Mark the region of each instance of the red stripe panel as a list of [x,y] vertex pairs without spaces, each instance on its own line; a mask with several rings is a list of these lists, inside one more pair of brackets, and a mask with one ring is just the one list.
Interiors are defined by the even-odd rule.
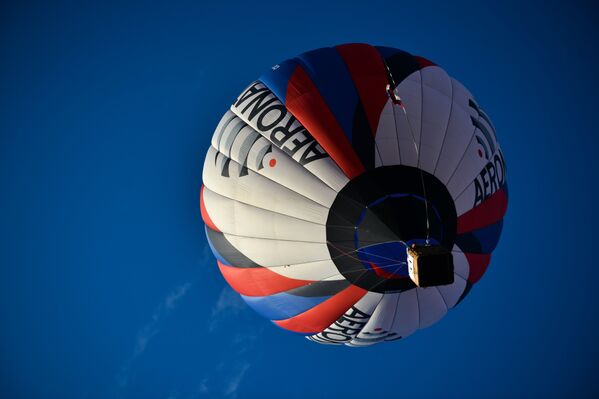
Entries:
[[378,51],[372,46],[365,44],[347,44],[336,47],[348,68],[351,76],[360,98],[368,119],[373,137],[376,133],[381,112],[388,99],[386,88],[387,84],[389,83],[385,66]]
[[373,262],[369,262],[371,267],[378,276],[381,277],[388,279],[401,279],[408,278],[403,276],[393,274],[393,273],[385,271],[384,269],[380,268],[375,264]]
[[200,205],[201,215],[204,222],[209,228],[218,232],[221,232],[221,230],[217,228],[211,219],[206,209],[205,202],[203,197],[204,187],[206,186],[202,185],[200,193]]
[[468,278],[468,281],[474,284],[479,281],[486,271],[491,259],[491,254],[483,254],[463,253],[466,257],[469,264],[470,270]]
[[350,286],[332,297],[307,311],[286,320],[277,320],[273,322],[282,328],[299,333],[317,333],[322,331],[328,327],[349,309],[354,304],[365,295],[367,291],[351,284]]
[[365,169],[343,131],[313,82],[301,66],[297,66],[288,83],[285,104],[289,111],[294,115],[338,165],[347,177],[351,179],[363,173]]
[[429,60],[423,57],[419,56],[414,56],[414,58],[417,62],[421,68],[422,68],[430,66],[436,66],[436,64]]
[[217,260],[219,268],[224,278],[233,289],[240,294],[247,296],[267,296],[307,285],[315,281],[291,279],[273,272],[267,268],[260,267],[256,268],[240,268],[226,265]]
[[485,227],[500,221],[506,213],[508,201],[506,193],[502,188],[476,207],[465,213],[458,218],[457,225],[457,234],[473,231],[483,227]]

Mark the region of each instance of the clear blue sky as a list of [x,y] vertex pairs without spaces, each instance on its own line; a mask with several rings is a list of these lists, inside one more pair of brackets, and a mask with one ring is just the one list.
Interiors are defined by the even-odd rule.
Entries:
[[[599,397],[596,361],[599,355],[596,238],[597,155],[598,11],[586,2],[470,2],[320,2],[212,2],[100,2],[93,6],[84,2],[2,2],[0,13],[0,395],[4,398],[309,398],[420,397],[475,398],[536,397]],[[488,272],[465,301],[438,324],[399,342],[365,349],[320,346],[277,328],[250,310],[226,286],[207,247],[198,205],[203,158],[216,123],[238,93],[273,64],[309,49],[348,42],[364,42],[401,48],[434,60],[468,87],[493,119],[507,161],[510,199],[503,235]]]

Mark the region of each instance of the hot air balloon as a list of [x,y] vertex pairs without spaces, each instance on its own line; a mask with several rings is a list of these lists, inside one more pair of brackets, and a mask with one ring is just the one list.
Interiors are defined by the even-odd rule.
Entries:
[[490,119],[467,89],[433,62],[397,49],[363,44],[347,44],[307,52],[276,65],[245,89],[227,110],[216,128],[204,164],[200,206],[208,241],[223,277],[251,308],[283,329],[302,334],[314,342],[333,345],[366,346],[407,337],[419,329],[431,326],[465,298],[486,270],[499,239],[507,203],[506,166]]

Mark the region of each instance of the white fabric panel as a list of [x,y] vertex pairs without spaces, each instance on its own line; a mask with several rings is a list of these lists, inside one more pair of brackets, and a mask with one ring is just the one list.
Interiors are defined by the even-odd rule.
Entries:
[[451,78],[446,74],[444,70],[436,66],[433,66],[424,68],[420,71],[422,80],[422,121],[420,141],[419,145],[420,159],[420,168],[432,174],[433,174],[436,164],[444,139],[445,133],[447,129],[452,107],[452,87]]
[[393,107],[397,129],[397,133],[400,150],[401,164],[404,165],[416,167],[418,163],[417,147],[420,141],[422,96],[422,90],[420,72],[415,72],[399,84],[396,90],[400,97],[404,105],[405,111],[401,107],[397,105]]
[[376,147],[380,155],[380,159],[377,159],[376,167],[401,164],[399,144],[398,143],[398,133],[396,129],[396,125],[394,113],[393,109],[397,106],[389,98],[383,109],[380,116],[376,134]]
[[451,78],[444,69],[436,65],[431,65],[420,70],[422,78],[423,85],[425,85],[436,90],[440,94],[451,99],[453,91],[452,85]]
[[[224,144],[229,140],[221,140],[217,149],[225,155],[230,158],[241,164],[245,164],[247,161],[247,157],[250,150],[257,139],[261,136],[248,125],[235,116],[235,120],[243,122],[243,128],[234,136],[230,134],[233,139],[228,147]],[[231,122],[228,126],[234,125]],[[226,132],[229,129],[225,129]]]
[[251,260],[262,266],[268,267],[310,262],[330,259],[328,248],[326,243],[320,243],[276,240],[238,236],[224,233],[225,238],[238,250]]
[[313,223],[259,208],[236,201],[212,192],[209,188],[205,187],[203,191],[203,197],[206,210],[214,224],[223,232],[236,235],[261,238],[288,240],[312,242],[326,242],[326,227],[320,224]]
[[476,141],[476,134],[473,135],[470,143],[466,150],[462,159],[450,180],[446,184],[447,189],[454,200],[472,183],[489,161],[484,156],[480,156],[478,151],[481,149],[481,145]]
[[242,93],[231,107],[232,111],[258,132],[271,142],[275,146],[290,155],[298,163],[304,159],[303,167],[321,180],[334,190],[338,192],[349,180],[331,158],[328,155],[305,163],[305,158],[316,153],[325,153],[298,120],[292,115],[269,89],[260,82],[255,82]]
[[454,198],[454,203],[456,208],[456,212],[458,217],[472,209],[474,206],[476,198],[475,187],[475,182],[473,181],[455,200]]
[[[272,152],[268,153],[263,157],[262,162],[263,167],[259,172],[263,175],[272,180],[279,182],[289,188],[311,199],[328,208],[332,205],[337,194],[336,192],[313,175],[309,173],[291,158],[275,147],[272,147]],[[253,154],[254,146],[250,152],[250,158]],[[274,162],[274,166],[270,166],[270,162]],[[259,139],[267,141],[263,138]]]
[[425,328],[431,326],[442,318],[447,312],[447,306],[438,290],[434,287],[420,288],[416,288],[419,307],[419,328]]
[[385,340],[387,338],[394,338],[389,336],[391,328],[392,326],[400,293],[392,293],[390,294],[384,294],[382,299],[375,309],[370,318],[359,334],[348,344],[352,346],[369,346]]
[[313,280],[317,281],[326,280],[341,280],[346,279],[341,275],[340,275],[338,270],[331,260],[325,260],[323,261],[318,261],[305,263],[289,264],[271,267],[268,269],[285,277],[302,280]]
[[454,265],[454,275],[458,275],[460,277],[464,280],[467,280],[469,276],[469,264],[466,257],[462,251],[461,251],[457,245],[453,246],[452,253]]
[[458,274],[454,273],[454,283],[447,285],[440,286],[436,287],[441,295],[448,309],[450,309],[454,307],[466,288],[466,280],[459,276]]
[[213,137],[220,136],[213,140],[212,146],[224,155],[262,175],[329,208],[336,195],[335,191],[305,169],[288,155],[273,145],[229,110],[222,119],[229,122],[218,126]]
[[452,79],[453,85],[453,95],[452,110],[447,129],[442,149],[438,159],[434,175],[442,182],[446,184],[458,166],[472,138],[474,130],[470,116],[477,116],[476,111],[469,106],[469,100],[473,98],[469,91],[455,79]]
[[231,160],[226,167],[229,175],[224,174],[226,162],[226,157],[210,146],[205,160],[203,172],[203,181],[205,186],[215,193],[240,202],[305,220],[325,225],[328,215],[328,209],[309,199],[289,189],[250,170],[247,175],[240,177],[242,166]]
[[[247,156],[247,167],[262,175],[315,201],[328,208],[333,202],[336,196],[336,192],[303,168],[296,162],[276,147],[272,146],[270,142],[261,136],[251,147]],[[243,160],[239,159],[235,150],[236,146],[234,145],[232,153],[232,159],[241,164]],[[272,152],[263,153],[265,144]],[[275,164],[271,165],[271,161]]]
[[394,321],[390,331],[404,338],[410,335],[419,328],[419,306],[416,292],[416,288],[409,290],[401,293],[397,304],[396,312]]
[[313,341],[326,344],[344,344],[350,341],[359,333],[369,320],[372,313],[384,294],[368,292],[357,302],[342,316],[331,325],[320,333],[306,338]]
[[498,190],[505,179],[506,172],[503,158],[500,147],[498,145],[495,154],[491,159],[475,178],[455,199],[455,203],[457,215],[460,216],[475,207],[479,205]]
[[236,116],[232,111],[228,110],[223,116],[219,122],[217,126],[211,139],[211,143],[213,147],[218,148],[219,146],[219,142],[224,130],[233,120]]
[[[220,137],[218,141],[218,147],[214,147],[220,152],[226,156],[231,158],[231,149],[234,142],[239,136],[243,137],[247,137],[251,135],[252,129],[239,118],[234,118],[225,126]],[[243,163],[243,161],[239,163]]]

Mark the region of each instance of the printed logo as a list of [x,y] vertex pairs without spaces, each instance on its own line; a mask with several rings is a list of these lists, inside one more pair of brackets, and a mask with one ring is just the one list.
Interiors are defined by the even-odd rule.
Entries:
[[[494,128],[489,118],[483,110],[471,99],[469,101],[469,106],[477,112],[478,118],[471,116],[472,123],[482,134],[482,136],[477,134],[475,136],[478,143],[480,144],[484,151],[484,157],[489,161],[496,148],[496,138]],[[487,129],[487,126],[480,121],[481,117],[492,130]],[[479,149],[479,156],[483,157],[483,152]]]
[[[483,110],[470,98],[468,105],[478,113],[478,118],[471,116],[472,123],[482,134],[475,133],[476,140],[481,145],[482,150],[479,149],[479,156],[484,157],[488,161],[474,181],[475,189],[474,207],[478,206],[504,185],[506,171],[504,158],[502,153],[496,144],[495,130],[489,118]],[[487,129],[487,124],[491,129]],[[481,121],[481,118],[486,124]]]
[[361,311],[354,306],[337,320],[334,324],[318,334],[309,337],[307,338],[315,342],[333,344],[341,344],[351,341],[364,327],[372,315],[370,315]]
[[[230,118],[224,123],[216,138],[216,145],[219,150],[215,155],[214,161],[222,177],[230,177],[231,161],[233,159],[241,165],[239,172],[240,177],[248,175],[248,163],[252,154],[253,163],[249,165],[251,169],[258,170],[264,168],[263,162],[266,155],[272,152],[272,144],[252,129],[244,129],[249,126],[237,116],[227,116],[224,116]],[[242,141],[237,145],[233,145],[238,139]],[[244,134],[240,134],[243,130]]]
[[236,113],[271,141],[276,146],[295,159],[303,165],[329,156],[309,133],[266,86],[259,82],[255,82],[240,95],[232,107]]

